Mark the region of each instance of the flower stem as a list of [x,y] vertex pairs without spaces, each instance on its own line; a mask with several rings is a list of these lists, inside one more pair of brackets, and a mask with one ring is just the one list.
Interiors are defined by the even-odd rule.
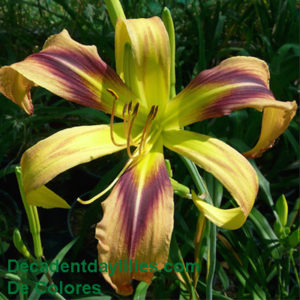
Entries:
[[198,279],[199,279],[201,268],[200,270],[199,254],[203,238],[203,234],[205,229],[206,224],[206,220],[205,216],[201,213],[199,214],[197,225],[196,232],[194,240],[195,249],[194,254],[194,262],[199,265],[199,273],[196,267],[194,274],[194,287],[196,290]]
[[[216,227],[212,222],[207,222],[209,233],[208,245],[207,266],[207,273],[206,280],[207,284],[206,289],[206,299],[211,300],[213,299],[213,282],[216,265]],[[195,164],[185,157],[180,156],[190,174],[199,193],[205,194],[205,199],[208,203],[213,205],[213,202],[209,192],[205,183],[203,179],[199,173],[197,168]]]
[[40,225],[38,213],[37,208],[36,206],[30,205],[27,202],[26,198],[23,184],[21,167],[17,166],[15,169],[15,173],[17,178],[19,189],[23,204],[26,212],[30,230],[33,239],[34,251],[36,258],[40,259],[43,255],[43,251],[41,242],[40,231]]
[[123,9],[119,0],[105,0],[105,2],[109,15],[111,21],[114,27],[116,26],[116,23],[118,18],[123,18],[125,19],[126,17],[124,13]]
[[291,249],[289,253],[290,259],[291,262],[293,267],[296,279],[296,281],[299,287],[300,284],[300,280],[299,279],[297,267],[293,256],[293,249]]

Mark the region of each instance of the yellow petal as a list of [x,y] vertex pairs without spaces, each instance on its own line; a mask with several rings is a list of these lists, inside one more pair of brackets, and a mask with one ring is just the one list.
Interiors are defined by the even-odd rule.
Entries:
[[226,187],[240,207],[245,217],[247,217],[253,206],[258,190],[258,181],[256,173],[248,161],[238,152],[220,140],[207,136],[191,132],[180,130],[171,130],[163,133],[164,145],[170,149],[190,159],[202,168],[211,173]]
[[[103,262],[111,266],[109,272],[103,272],[104,277],[119,294],[126,295],[132,294],[133,290],[131,283],[132,279],[143,281],[150,283],[155,271],[162,269],[167,261],[168,257],[171,235],[173,227],[173,193],[162,152],[162,148],[160,145],[159,149],[153,150],[147,154],[140,160],[129,168],[126,171],[121,177],[109,196],[102,204],[103,208],[103,218],[98,224],[96,230],[96,237],[99,241],[98,246],[99,263]],[[128,268],[125,270],[125,264]]]
[[[131,89],[139,98],[142,103],[148,106],[148,110],[153,105],[159,105],[159,114],[163,111],[169,97],[170,75],[170,53],[168,35],[162,21],[157,16],[149,19],[133,19],[131,20],[119,19],[116,25],[115,44],[116,63],[117,71]],[[130,66],[128,63],[130,60]]]
[[33,190],[29,193],[26,195],[26,199],[28,203],[28,204],[37,206],[45,208],[70,208],[69,204],[63,199],[45,186],[42,186],[37,189]]
[[201,199],[192,191],[192,198],[196,206],[205,216],[207,218],[216,225],[225,229],[232,230],[240,228],[244,223],[246,221],[246,217],[240,207],[236,208],[228,209],[221,209],[213,206],[207,203]]
[[30,97],[30,88],[35,84],[43,87],[65,99],[87,106],[92,107],[111,113],[114,98],[106,89],[113,89],[119,96],[115,114],[121,118],[122,114],[123,104],[132,100],[134,103],[136,98],[119,77],[99,56],[95,46],[85,46],[71,39],[67,31],[63,30],[61,33],[51,36],[46,42],[42,51],[28,56],[25,60],[0,69],[0,91],[7,97],[25,109],[28,113],[32,113]]
[[22,108],[28,114],[33,114],[33,108],[31,99],[30,95],[30,91],[34,83],[24,77],[16,71],[10,67],[5,66],[5,67],[0,68],[0,92],[4,95]]
[[259,139],[256,145],[250,150],[243,154],[247,157],[252,158],[261,156],[264,151],[273,146],[275,141],[288,127],[297,110],[297,106],[295,102],[293,102],[293,107],[288,110],[281,109],[275,108],[265,108],[264,110],[262,122],[262,127]]
[[[25,193],[28,194],[33,190],[35,190],[47,183],[59,174],[77,165],[91,161],[102,156],[116,152],[126,147],[115,146],[112,142],[110,136],[110,127],[106,125],[96,125],[94,126],[81,126],[63,130],[39,142],[24,153],[21,159],[21,163]],[[125,144],[125,140],[123,136],[123,123],[114,124],[114,136],[117,143],[121,144]]]

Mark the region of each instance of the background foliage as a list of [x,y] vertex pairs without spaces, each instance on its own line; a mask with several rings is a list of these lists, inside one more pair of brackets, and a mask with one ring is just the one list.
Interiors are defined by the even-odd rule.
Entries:
[[[179,91],[200,71],[214,66],[224,59],[234,55],[250,55],[263,59],[269,64],[271,75],[270,86],[276,98],[282,100],[296,100],[299,81],[299,3],[294,0],[197,0],[168,0],[164,1],[124,0],[122,4],[127,18],[148,17],[161,14],[163,7],[167,6],[172,13],[176,35],[176,63],[177,91]],[[296,299],[298,295],[299,281],[296,270],[299,263],[299,254],[296,249],[299,238],[299,218],[298,178],[299,158],[298,138],[299,120],[297,115],[288,129],[276,143],[274,147],[253,163],[259,172],[260,190],[253,212],[243,228],[233,232],[218,229],[217,254],[217,266],[214,283],[215,299],[269,299],[273,298]],[[35,107],[35,114],[30,117],[0,94],[0,136],[1,140],[0,155],[0,264],[5,267],[9,258],[22,258],[12,244],[12,229],[19,226],[24,240],[30,248],[31,241],[26,218],[17,188],[14,169],[24,151],[38,141],[61,129],[78,125],[108,123],[110,118],[103,113],[67,102],[40,88],[35,88],[32,96]],[[40,49],[47,37],[66,28],[74,39],[84,44],[96,44],[101,58],[114,67],[114,32],[103,1],[79,0],[0,0],[0,66],[13,63]],[[62,247],[76,235],[80,235],[79,240],[65,258],[70,261],[92,260],[96,258],[96,242],[93,237],[94,225],[101,217],[99,200],[87,208],[75,204],[75,199],[88,191],[92,194],[106,186],[120,169],[126,159],[125,152],[74,168],[56,178],[50,186],[74,206],[69,212],[58,210],[39,210],[42,230],[42,238],[46,259],[52,259]],[[243,110],[215,120],[209,120],[190,126],[193,130],[220,138],[241,151],[248,149],[255,144],[260,128],[261,114],[252,110]],[[194,260],[194,235],[199,211],[187,200],[175,195],[175,227],[174,234],[180,249],[172,247],[170,255],[177,262],[180,254],[187,263]],[[183,286],[173,273],[157,273],[151,286],[140,284],[135,295],[136,299],[151,298],[189,299],[189,287]],[[98,274],[56,274],[54,280],[75,283],[101,283],[103,293],[117,297]],[[193,184],[182,162],[173,154],[167,152],[176,180],[192,188]],[[201,296],[205,296],[206,231],[199,256],[203,266],[196,289]],[[211,193],[218,199],[221,185],[209,175],[202,172]],[[276,201],[284,193],[290,210],[287,223],[283,224],[281,220],[283,197],[275,207]],[[7,282],[0,277],[0,290],[7,295]],[[230,204],[229,194],[224,190],[222,206]]]

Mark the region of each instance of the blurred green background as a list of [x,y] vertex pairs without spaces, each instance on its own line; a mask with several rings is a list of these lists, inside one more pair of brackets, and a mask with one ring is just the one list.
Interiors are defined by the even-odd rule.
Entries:
[[[271,75],[270,86],[276,98],[283,101],[297,99],[299,84],[299,2],[294,0],[227,0],[195,1],[181,0],[165,1],[127,0],[121,1],[127,18],[159,16],[165,6],[170,9],[174,21],[176,36],[176,86],[177,92],[183,89],[196,74],[205,69],[215,66],[223,59],[237,55],[255,56],[268,62]],[[259,171],[260,191],[255,205],[256,209],[243,228],[233,232],[219,230],[219,234],[226,238],[233,248],[229,250],[220,238],[217,245],[217,268],[214,285],[216,299],[269,299],[274,298],[297,299],[299,284],[295,269],[299,264],[299,254],[296,250],[299,237],[296,231],[299,225],[298,213],[299,209],[298,187],[299,153],[298,139],[299,125],[298,114],[286,132],[279,138],[274,147],[253,163]],[[35,110],[33,116],[28,116],[15,105],[0,94],[0,197],[0,265],[6,267],[8,258],[21,258],[12,243],[11,233],[14,226],[21,228],[23,237],[30,249],[31,241],[26,218],[18,192],[14,169],[24,151],[38,141],[62,129],[78,125],[109,123],[109,115],[65,101],[40,88],[34,88],[32,95]],[[111,24],[103,1],[80,0],[0,0],[0,67],[23,59],[31,53],[39,51],[47,37],[66,28],[74,40],[84,44],[95,44],[103,60],[114,68],[114,30]],[[74,203],[71,211],[40,209],[43,244],[46,258],[52,258],[75,235],[80,235],[80,240],[73,249],[68,260],[93,260],[96,256],[96,242],[93,237],[94,225],[102,217],[99,203],[104,198],[85,208]],[[57,177],[49,186],[66,199],[70,205],[80,196],[87,197],[106,186],[119,171],[126,160],[126,153],[120,153],[75,168]],[[254,145],[259,135],[261,122],[261,113],[249,109],[235,112],[229,116],[203,122],[190,126],[194,131],[218,137],[241,151],[247,150]],[[175,233],[183,258],[188,262],[193,261],[193,239],[199,211],[185,199],[175,196]],[[188,293],[173,274],[158,273],[149,289],[144,288],[138,297],[160,298],[189,299]],[[101,283],[104,294],[115,295],[99,274],[72,274],[61,278],[67,282]],[[172,166],[175,179],[193,188],[193,183],[177,155],[166,152]],[[287,224],[277,224],[275,202],[284,193],[289,207],[289,220]],[[205,271],[201,272],[198,284],[199,295],[203,296],[205,288]],[[202,172],[212,193],[218,184],[210,175]],[[228,205],[231,200],[229,195],[225,190],[222,205]],[[6,293],[7,289],[6,283],[0,276],[0,290]],[[204,237],[202,255],[204,271],[206,258]],[[238,262],[233,253],[237,253],[242,263]],[[290,241],[293,231],[297,237]]]

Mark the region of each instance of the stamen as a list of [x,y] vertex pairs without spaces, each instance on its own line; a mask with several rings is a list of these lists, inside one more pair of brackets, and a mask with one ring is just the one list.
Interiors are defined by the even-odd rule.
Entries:
[[126,103],[123,108],[122,116],[124,121],[123,123],[124,125],[124,132],[126,137],[127,133],[127,128],[126,124],[127,126],[126,122],[127,123],[126,117],[125,113],[126,114],[128,103]]
[[116,102],[118,99],[119,98],[116,92],[113,90],[109,88],[107,88],[107,91],[112,94],[114,98],[112,110],[111,114],[110,123],[110,133],[111,139],[113,144],[117,146],[123,146],[123,145],[116,142],[114,138],[113,131],[114,117],[116,106]]
[[[127,139],[127,152],[129,157],[132,158],[132,154],[130,149],[131,143],[132,145],[131,137],[131,133],[133,124],[135,119],[138,112],[139,107],[139,103],[137,103],[134,108],[133,111],[129,125]],[[129,106],[131,103],[130,101]]]

